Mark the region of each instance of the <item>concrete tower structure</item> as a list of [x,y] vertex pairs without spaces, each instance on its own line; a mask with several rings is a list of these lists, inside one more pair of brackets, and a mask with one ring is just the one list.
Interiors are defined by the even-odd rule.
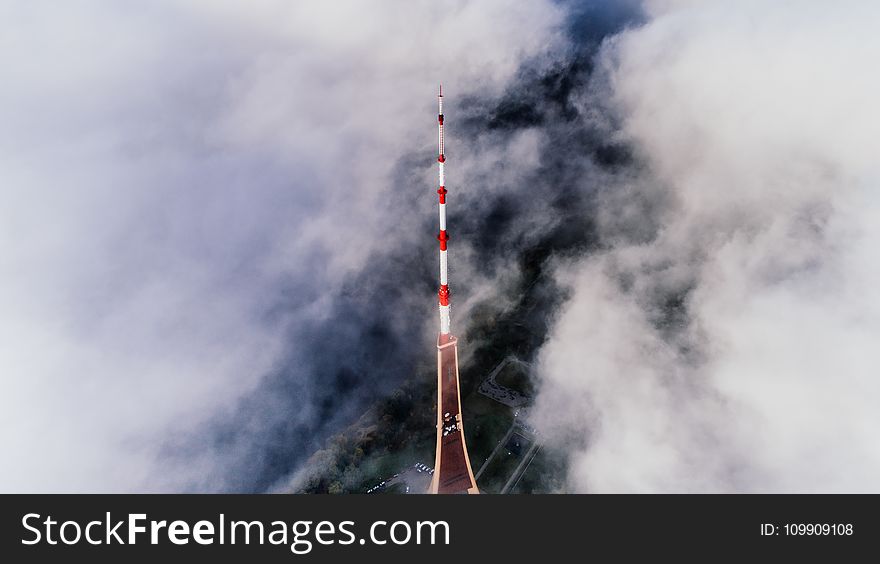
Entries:
[[437,420],[437,435],[435,469],[429,493],[462,493],[475,494],[479,493],[472,470],[465,442],[461,410],[457,345],[457,340],[451,333],[447,246],[449,239],[447,232],[445,171],[443,98],[441,85],[438,98],[439,187],[437,191],[439,199],[440,287],[438,293],[440,319],[439,334],[437,344],[438,365]]

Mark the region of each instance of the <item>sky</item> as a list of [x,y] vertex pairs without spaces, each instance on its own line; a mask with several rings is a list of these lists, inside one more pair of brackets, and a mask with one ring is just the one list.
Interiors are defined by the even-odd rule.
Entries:
[[302,2],[164,1],[136,7],[84,0],[65,3],[7,2],[0,7],[0,194],[0,386],[0,490],[38,492],[267,491],[296,473],[324,440],[411,376],[429,353],[436,326],[435,95],[442,80],[446,107],[453,328],[465,333],[470,312],[481,303],[515,304],[525,255],[541,248],[557,298],[551,311],[539,310],[534,359],[539,390],[532,416],[547,443],[567,459],[566,492],[877,492],[880,466],[877,366],[880,308],[877,297],[878,171],[872,133],[879,131],[877,9],[869,2],[582,1],[378,2]]

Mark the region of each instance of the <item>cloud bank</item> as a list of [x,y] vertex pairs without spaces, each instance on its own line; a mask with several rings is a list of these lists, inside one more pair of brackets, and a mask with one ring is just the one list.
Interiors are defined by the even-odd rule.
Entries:
[[[51,6],[15,1],[1,7],[0,172],[4,204],[0,208],[0,287],[2,393],[0,397],[0,490],[9,491],[247,491],[263,489],[298,465],[326,433],[384,391],[411,366],[397,335],[424,333],[428,314],[403,300],[378,309],[379,274],[392,269],[394,252],[419,243],[431,201],[434,91],[440,78],[456,99],[499,92],[524,59],[555,49],[562,9],[549,3],[462,2],[304,3],[265,2],[164,2],[138,7],[83,1]],[[415,147],[424,154],[419,185],[399,185],[396,162]],[[415,281],[434,264],[429,255],[412,269]]]
[[2,10],[0,129],[0,246],[0,383],[0,489],[7,491],[263,491],[287,483],[325,439],[409,377],[430,352],[435,323],[434,87],[442,78],[447,97],[454,328],[466,336],[474,309],[489,303],[512,321],[464,348],[478,356],[484,343],[529,358],[537,352],[541,388],[534,415],[549,444],[567,453],[570,491],[876,491],[880,457],[875,435],[880,302],[877,298],[878,171],[871,138],[880,123],[877,80],[870,71],[880,48],[873,34],[880,13],[869,4],[654,1],[641,8],[632,2],[426,2],[326,5],[265,0],[257,2],[164,2],[137,9],[81,0],[48,9],[29,2],[6,3]]
[[880,128],[880,80],[869,69],[880,54],[876,30],[880,9],[868,3],[648,2],[648,22],[605,41],[590,91],[582,96],[584,105],[604,100],[617,137],[635,149],[638,171],[604,189],[596,216],[603,249],[584,258],[558,262],[558,276],[572,292],[540,354],[542,385],[536,415],[549,440],[569,453],[569,488],[578,492],[863,492],[880,490],[880,445],[877,441],[880,350],[880,270],[876,258],[880,213],[875,134]]

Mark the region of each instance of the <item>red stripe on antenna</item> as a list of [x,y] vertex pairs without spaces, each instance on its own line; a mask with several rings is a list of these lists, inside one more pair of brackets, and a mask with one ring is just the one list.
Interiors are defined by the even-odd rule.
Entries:
[[438,292],[438,296],[440,305],[444,306],[448,306],[449,304],[450,293],[447,285],[441,285]]

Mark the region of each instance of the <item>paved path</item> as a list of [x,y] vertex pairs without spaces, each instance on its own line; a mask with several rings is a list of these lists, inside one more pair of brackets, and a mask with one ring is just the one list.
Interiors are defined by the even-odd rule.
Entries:
[[515,431],[518,422],[515,419],[510,426],[507,432],[500,442],[496,446],[482,465],[474,477],[478,480],[482,474],[496,455],[507,442]]
[[525,472],[525,471],[535,456],[540,445],[533,436],[533,442],[529,450],[523,458],[520,463],[513,472],[505,485],[500,492],[502,494],[506,494]]

